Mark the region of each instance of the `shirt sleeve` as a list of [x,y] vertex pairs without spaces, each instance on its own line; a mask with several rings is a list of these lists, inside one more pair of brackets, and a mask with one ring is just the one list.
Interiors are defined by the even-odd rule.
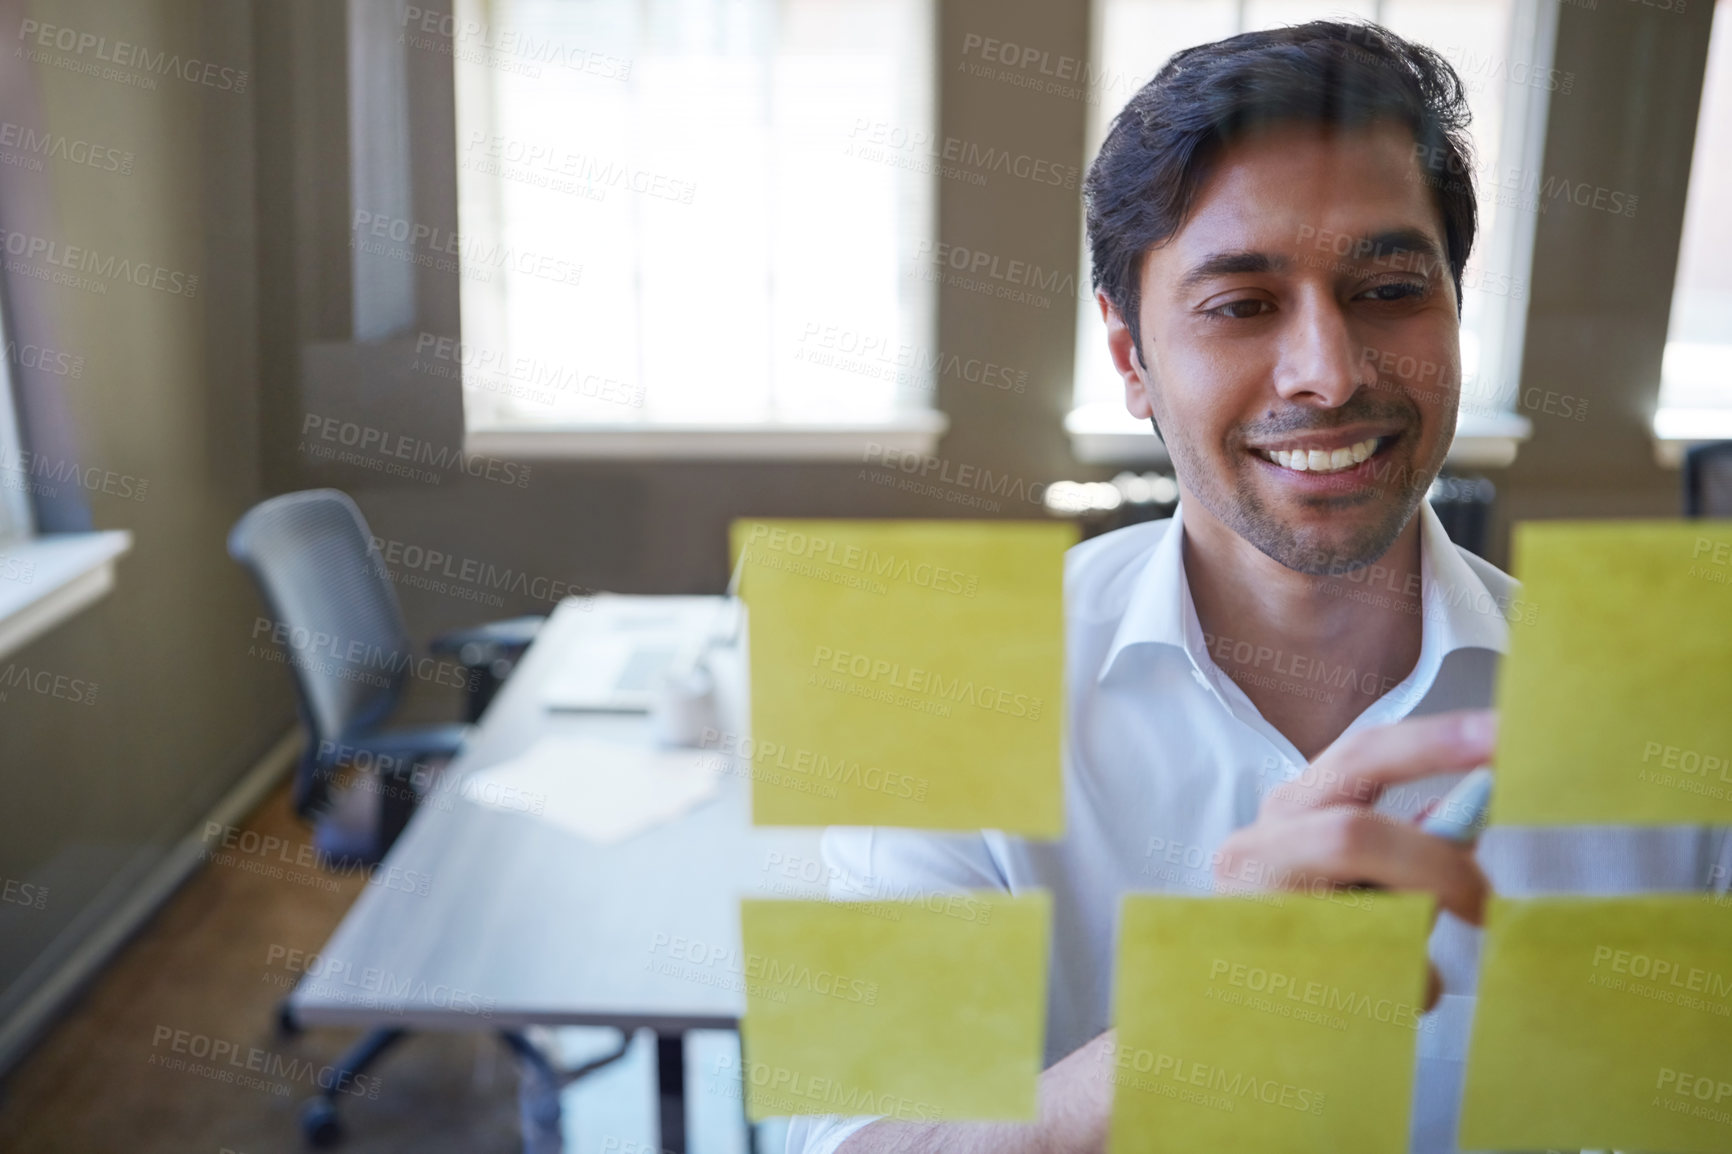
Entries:
[[877,1120],[875,1116],[844,1117],[840,1116],[799,1116],[790,1119],[784,1150],[786,1154],[834,1154],[848,1137]]
[[829,827],[822,836],[822,853],[827,869],[829,896],[833,901],[900,900],[932,893],[951,893],[978,889],[1006,891],[1010,888],[982,833],[930,833],[905,828]]
[[[1009,887],[982,833],[939,834],[899,828],[831,827],[822,836],[822,852],[827,871],[829,897],[836,901],[896,901],[930,894],[982,889],[1008,891]],[[823,1116],[796,1117],[790,1120],[785,1154],[834,1154],[847,1138],[877,1120],[878,1116]]]
[[1706,880],[1706,887],[1709,891],[1724,895],[1732,894],[1732,829],[1720,829],[1718,833],[1718,843],[1710,852],[1711,861]]

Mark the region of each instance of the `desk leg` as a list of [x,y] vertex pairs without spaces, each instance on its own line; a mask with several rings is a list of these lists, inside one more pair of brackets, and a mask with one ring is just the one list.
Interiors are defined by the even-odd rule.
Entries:
[[660,1133],[659,1138],[662,1154],[686,1154],[687,1148],[685,1096],[684,1033],[657,1034],[657,1062],[658,1068]]

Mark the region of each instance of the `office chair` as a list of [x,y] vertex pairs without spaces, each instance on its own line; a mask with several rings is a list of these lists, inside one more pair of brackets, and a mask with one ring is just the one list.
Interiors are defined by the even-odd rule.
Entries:
[[1686,451],[1683,462],[1682,475],[1684,515],[1688,517],[1732,517],[1732,440],[1694,445]]
[[[383,729],[417,664],[386,568],[360,511],[345,493],[329,489],[290,493],[264,501],[243,515],[228,536],[228,552],[254,576],[269,615],[254,626],[254,637],[277,645],[292,671],[307,742],[296,772],[292,798],[296,813],[315,822],[315,845],[333,865],[373,864],[381,859],[407,823],[418,800],[414,770],[455,756],[469,730],[466,724]],[[441,635],[430,647],[435,654],[452,657],[464,673],[468,719],[474,722],[532,639],[544,618],[529,616]],[[521,1108],[527,1125],[538,1118],[545,1137],[548,1111],[557,1120],[557,1086],[607,1062],[568,1072],[553,1067],[517,1032],[504,1032],[504,1039],[527,1065]],[[339,1137],[336,1087],[350,1084],[348,1078],[333,1078],[330,1089],[305,1103],[302,1128],[313,1145],[328,1146]],[[401,1027],[370,1030],[338,1063],[350,1075],[362,1072],[407,1034]],[[331,789],[335,773],[346,767],[371,770],[374,783],[350,785],[361,805],[346,805]],[[293,1034],[300,1029],[286,1001],[278,1009],[278,1028]],[[355,810],[372,817],[371,829],[343,819]]]
[[[296,772],[292,797],[296,814],[315,822],[315,845],[335,863],[372,865],[381,859],[406,824],[418,800],[413,771],[451,758],[460,748],[469,728],[465,723],[384,729],[417,663],[388,574],[361,513],[347,494],[328,489],[285,494],[259,503],[239,520],[228,537],[228,552],[254,576],[269,615],[254,624],[254,640],[275,645],[292,671],[307,742]],[[474,721],[532,639],[543,618],[525,617],[442,635],[431,644],[433,654],[455,658],[444,667],[468,689],[468,719]],[[333,795],[332,780],[345,767],[374,771],[371,789],[358,783],[343,795]]]
[[1495,486],[1487,479],[1440,474],[1428,489],[1428,500],[1451,541],[1484,559],[1488,547],[1491,515],[1496,495]]

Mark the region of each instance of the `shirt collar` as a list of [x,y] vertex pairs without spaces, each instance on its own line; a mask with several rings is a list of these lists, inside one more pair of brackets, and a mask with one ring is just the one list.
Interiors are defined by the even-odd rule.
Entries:
[[1497,599],[1461,551],[1452,541],[1429,501],[1420,503],[1424,618],[1422,650],[1428,642],[1436,641],[1439,658],[1457,649],[1474,648],[1491,650],[1500,654],[1507,653],[1509,632],[1506,616],[1510,605]]
[[[1149,644],[1166,645],[1186,651],[1187,619],[1195,623],[1196,617],[1184,571],[1182,551],[1183,507],[1177,507],[1130,589],[1126,606],[1096,680],[1104,680],[1122,653],[1132,646]],[[1196,631],[1200,642],[1200,624]]]
[[[1449,537],[1428,500],[1420,503],[1422,636],[1421,653],[1411,680],[1428,683],[1446,656],[1457,649],[1478,648],[1504,653],[1508,645],[1508,626],[1503,615],[1505,610]],[[1207,665],[1206,646],[1184,572],[1182,504],[1176,510],[1136,579],[1096,680],[1104,680],[1126,648],[1148,644],[1172,646],[1186,653],[1196,669]]]

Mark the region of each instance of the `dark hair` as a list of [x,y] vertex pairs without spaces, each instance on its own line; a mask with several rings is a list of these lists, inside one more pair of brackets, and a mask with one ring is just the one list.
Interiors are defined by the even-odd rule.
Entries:
[[1143,254],[1180,230],[1211,164],[1226,144],[1260,126],[1292,120],[1355,127],[1386,119],[1405,124],[1413,132],[1420,171],[1433,192],[1445,226],[1447,256],[1460,305],[1463,273],[1476,232],[1476,202],[1471,179],[1471,154],[1465,131],[1470,116],[1461,79],[1441,55],[1374,25],[1317,21],[1296,26],[1244,34],[1177,52],[1116,116],[1083,185],[1093,284],[1119,309],[1141,357],[1138,315]]

